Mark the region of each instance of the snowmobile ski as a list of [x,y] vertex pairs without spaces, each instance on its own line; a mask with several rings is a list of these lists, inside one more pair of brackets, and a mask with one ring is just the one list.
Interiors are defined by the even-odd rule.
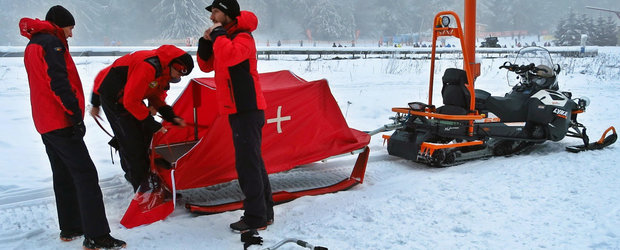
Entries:
[[[614,143],[617,139],[617,134],[614,127],[613,126],[609,128],[608,128],[599,140],[595,142],[589,143],[584,141],[584,145],[580,145],[570,146],[566,147],[566,150],[570,152],[577,153],[584,151],[593,150],[597,150],[602,149]],[[610,134],[612,135],[606,136],[610,131],[614,133]]]

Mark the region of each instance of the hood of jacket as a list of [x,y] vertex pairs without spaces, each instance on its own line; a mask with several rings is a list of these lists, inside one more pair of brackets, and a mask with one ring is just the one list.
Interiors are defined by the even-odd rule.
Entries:
[[257,16],[253,13],[249,11],[241,11],[239,16],[236,18],[237,22],[229,31],[228,34],[233,34],[237,32],[247,31],[248,32],[252,32],[256,30],[258,25],[258,20]]
[[163,45],[158,48],[155,51],[160,60],[161,65],[167,69],[172,60],[186,53],[185,51],[173,45]]
[[66,38],[62,29],[50,22],[38,19],[22,18],[19,23],[20,33],[23,36],[29,39],[31,39],[33,35],[40,33],[48,33],[56,36],[63,41],[66,41]]

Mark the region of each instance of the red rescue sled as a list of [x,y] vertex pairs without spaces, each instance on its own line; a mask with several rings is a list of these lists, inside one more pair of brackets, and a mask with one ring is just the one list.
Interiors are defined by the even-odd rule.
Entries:
[[[266,122],[263,131],[262,150],[266,168],[269,174],[290,170],[297,166],[311,163],[333,156],[355,152],[359,154],[351,175],[340,182],[330,186],[292,192],[281,191],[273,194],[273,198],[276,203],[286,202],[302,196],[330,193],[348,189],[357,184],[362,183],[368,158],[370,134],[349,128],[330,90],[326,80],[306,81],[288,71],[279,71],[260,74],[260,80],[268,107],[265,111]],[[234,151],[231,132],[227,116],[218,115],[214,78],[198,78],[192,80],[173,105],[174,112],[192,125],[182,128],[163,123],[170,130],[165,134],[156,134],[152,140],[151,169],[154,174],[148,186],[144,185],[135,196],[120,223],[129,228],[154,222],[165,218],[173,211],[176,191],[212,186],[237,179],[234,163]],[[197,205],[189,202],[185,205],[190,211],[207,214],[242,209],[242,200],[230,203],[211,205]]]

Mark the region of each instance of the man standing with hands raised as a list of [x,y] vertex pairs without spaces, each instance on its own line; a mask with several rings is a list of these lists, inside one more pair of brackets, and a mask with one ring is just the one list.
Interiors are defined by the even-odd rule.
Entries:
[[231,229],[238,232],[245,232],[256,229],[264,229],[273,222],[274,215],[271,188],[269,180],[264,164],[261,151],[262,129],[265,123],[264,110],[266,106],[258,76],[256,50],[255,42],[251,32],[257,29],[258,21],[256,15],[248,11],[240,11],[239,5],[236,0],[215,0],[212,5],[205,8],[212,13],[210,17],[214,25],[205,31],[203,37],[199,39],[198,54],[198,63],[201,70],[205,72],[215,71],[216,93],[220,115],[228,115],[233,137],[233,143],[235,150],[235,165],[241,189],[245,196],[244,205],[244,214],[239,221],[229,225]]

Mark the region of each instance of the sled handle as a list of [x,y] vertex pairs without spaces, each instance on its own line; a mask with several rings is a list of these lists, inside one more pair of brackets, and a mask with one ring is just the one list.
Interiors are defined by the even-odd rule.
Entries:
[[613,134],[616,134],[615,128],[612,126],[610,127],[605,131],[601,137],[597,142],[599,144],[603,144],[607,134],[609,131],[613,131]]

